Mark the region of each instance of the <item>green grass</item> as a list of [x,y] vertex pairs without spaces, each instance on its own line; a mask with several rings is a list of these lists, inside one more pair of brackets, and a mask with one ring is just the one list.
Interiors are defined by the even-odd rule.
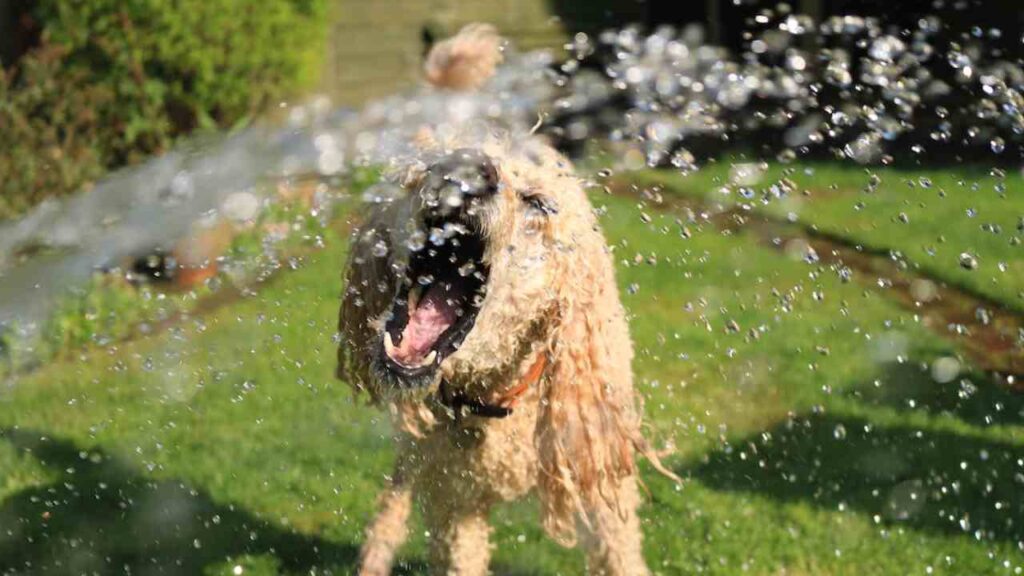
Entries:
[[[633,199],[596,195],[615,254],[638,353],[635,368],[653,438],[678,447],[669,462],[686,480],[680,488],[644,467],[650,497],[642,510],[648,562],[664,574],[1011,574],[1024,567],[1024,397],[1001,390],[965,365],[962,376],[945,385],[933,382],[927,369],[936,359],[957,353],[876,292],[840,282],[836,274],[761,247],[744,235],[723,235],[710,225],[683,239],[673,216],[638,206]],[[330,229],[323,249],[259,287],[255,295],[151,337],[92,350],[30,374],[0,393],[0,573],[141,573],[160,566],[164,573],[230,573],[237,563],[249,574],[349,573],[392,457],[386,416],[353,401],[346,385],[333,379],[335,322],[345,245]],[[496,574],[579,574],[581,557],[544,539],[536,524],[536,504],[527,500],[495,511]],[[419,523],[403,556],[402,572],[424,572],[424,531]]]
[[[889,168],[864,168],[846,164],[770,165],[754,189],[754,199],[745,198],[729,176],[736,159],[720,161],[692,174],[684,175],[668,171],[641,171],[628,177],[645,184],[662,184],[668,192],[724,203],[745,203],[769,215],[793,221],[873,251],[898,252],[902,258],[926,274],[1001,303],[1018,311],[1024,311],[1024,229],[1024,178],[1018,172],[998,175],[978,169],[962,168],[943,171],[908,170]],[[764,200],[764,190],[786,177],[797,185],[798,190],[781,199]],[[975,256],[978,266],[970,271],[960,265],[963,252]]]
[[[101,346],[149,333],[204,306],[213,306],[213,300],[231,298],[229,292],[244,290],[246,286],[272,274],[292,258],[316,250],[325,231],[337,212],[344,214],[351,210],[355,195],[380,178],[377,169],[357,169],[343,183],[348,192],[333,197],[333,201],[312,212],[297,205],[279,201],[270,203],[262,209],[252,226],[237,230],[219,264],[220,274],[209,282],[183,290],[172,283],[133,283],[121,269],[96,274],[83,286],[73,286],[59,296],[38,330],[19,330],[17,326],[0,327],[0,380],[31,369],[57,357],[74,355],[87,348]],[[215,286],[229,286],[218,295]]]

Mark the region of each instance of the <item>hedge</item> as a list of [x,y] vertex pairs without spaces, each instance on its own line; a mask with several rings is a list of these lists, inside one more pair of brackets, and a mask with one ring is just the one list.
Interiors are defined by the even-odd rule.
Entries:
[[105,171],[166,150],[175,140],[196,130],[232,127],[265,107],[312,85],[317,79],[327,26],[325,0],[37,0],[27,12],[38,28],[38,45],[0,73],[0,175],[0,218],[13,216],[45,197],[69,193],[90,182]]

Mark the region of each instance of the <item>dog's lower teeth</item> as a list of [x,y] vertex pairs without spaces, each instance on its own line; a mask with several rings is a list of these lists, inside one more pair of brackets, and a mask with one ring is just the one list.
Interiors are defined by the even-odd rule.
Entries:
[[418,305],[422,292],[422,287],[417,286],[409,290],[408,299],[408,310],[410,314],[415,311]]
[[385,331],[384,338],[384,342],[385,350],[386,354],[390,357],[394,357],[395,347],[391,334]]
[[386,355],[408,368],[421,368],[433,364],[438,355],[437,351],[433,350],[426,356],[415,366],[410,366],[400,360],[395,359],[396,347],[393,342],[393,339],[390,333],[385,331],[383,339],[385,351]]

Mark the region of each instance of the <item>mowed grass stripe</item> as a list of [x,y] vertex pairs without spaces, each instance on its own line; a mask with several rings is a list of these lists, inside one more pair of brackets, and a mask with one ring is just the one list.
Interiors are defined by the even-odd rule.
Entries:
[[[1024,312],[1024,214],[1024,177],[1014,171],[999,178],[979,169],[923,170],[860,167],[826,163],[784,165],[772,164],[754,188],[758,192],[785,177],[797,184],[799,192],[781,200],[761,201],[759,192],[755,199],[744,199],[734,185],[730,194],[721,193],[736,160],[722,160],[686,177],[671,171],[647,170],[629,174],[628,178],[647,185],[660,184],[669,192],[723,204],[747,203],[768,216],[795,221],[802,225],[878,253],[897,252],[924,274],[999,302],[1014,311]],[[970,270],[961,265],[961,254],[972,255],[978,267]],[[873,174],[878,179],[874,190],[867,191]]]

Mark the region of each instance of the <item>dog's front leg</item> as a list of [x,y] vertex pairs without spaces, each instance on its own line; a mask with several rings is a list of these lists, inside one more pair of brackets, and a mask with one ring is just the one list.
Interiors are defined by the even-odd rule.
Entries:
[[451,498],[439,498],[425,501],[424,506],[425,521],[430,534],[430,561],[432,573],[450,576],[482,576],[489,573],[488,569],[491,552],[489,539],[491,530],[488,521],[489,504],[481,502],[464,502],[453,503]]
[[589,521],[581,527],[581,543],[586,551],[588,574],[607,576],[644,576],[650,573],[643,558],[642,551],[642,535],[637,511],[639,496],[635,477],[629,476],[621,479],[616,489],[617,495],[617,506],[603,502],[588,510]]
[[405,542],[408,532],[407,521],[412,507],[412,493],[411,486],[405,480],[400,466],[396,466],[391,485],[379,496],[378,513],[367,530],[367,535],[360,554],[360,566],[359,575],[364,576],[387,576],[390,572],[396,551]]

